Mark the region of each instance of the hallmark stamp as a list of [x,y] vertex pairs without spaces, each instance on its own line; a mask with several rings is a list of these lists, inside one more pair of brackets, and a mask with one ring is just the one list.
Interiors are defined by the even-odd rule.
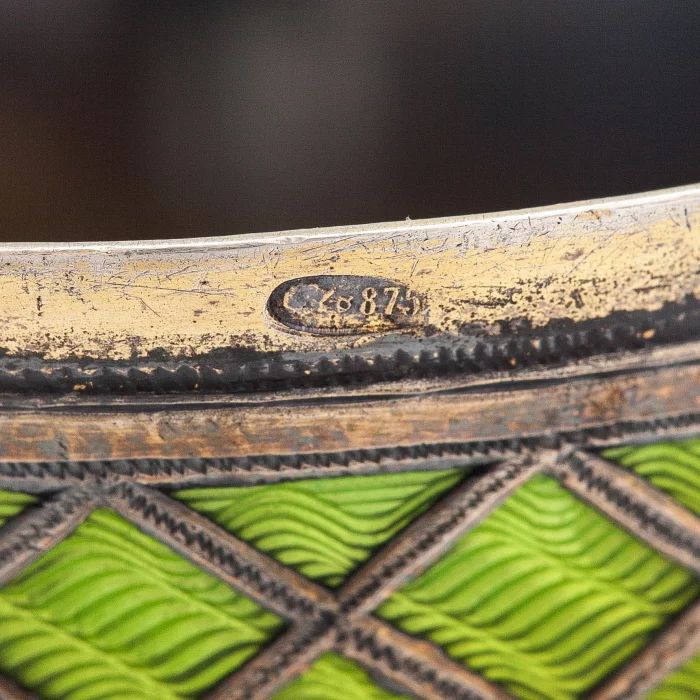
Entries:
[[287,281],[275,288],[268,301],[268,311],[275,320],[293,329],[312,333],[335,335],[378,332],[420,325],[424,322],[427,309],[425,298],[404,285],[381,278],[355,275],[322,275],[305,277]]

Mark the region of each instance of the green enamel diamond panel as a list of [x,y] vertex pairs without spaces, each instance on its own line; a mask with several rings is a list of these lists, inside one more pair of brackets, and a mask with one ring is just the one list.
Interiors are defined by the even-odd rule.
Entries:
[[675,671],[668,675],[665,680],[647,696],[647,700],[696,700],[700,695],[700,654],[688,662]]
[[[577,498],[551,478],[540,474],[527,482],[431,566],[390,596],[374,613],[413,637],[429,640],[459,662],[523,700],[567,700],[584,696],[643,648],[662,627],[700,595],[700,584],[684,569],[674,564]],[[283,620],[199,568],[110,510],[101,509],[0,591],[0,672],[45,700],[152,700],[199,697],[256,655],[283,629]],[[174,497],[280,562],[329,587],[337,587],[381,547],[453,489],[468,472],[463,469],[311,479],[247,487],[192,488],[175,492]],[[631,470],[700,515],[700,440],[607,449],[602,455]],[[273,700],[409,700],[400,690],[385,687],[361,665],[329,651],[273,696]],[[700,655],[669,675],[647,696],[654,700],[683,700],[700,697]],[[34,496],[0,490],[0,525],[37,501]]]
[[0,670],[43,698],[69,700],[128,700],[143,699],[162,700],[197,696],[256,654],[279,631],[282,621],[247,598],[196,567],[110,510],[97,510],[67,538],[25,570],[0,592]]
[[408,696],[396,694],[383,689],[374,682],[366,671],[352,661],[333,653],[326,653],[317,659],[309,669],[298,678],[273,696],[273,700],[410,700]]
[[632,470],[685,506],[696,514],[700,515],[700,439],[661,443],[638,446],[629,446],[609,449],[602,453],[604,457]]
[[0,490],[0,527],[4,524],[11,518],[23,511],[29,505],[34,503],[38,500],[31,495],[20,493]]
[[674,565],[588,507],[548,477],[536,475],[422,575],[410,582],[381,606],[377,613],[409,634],[424,637],[443,647],[448,654],[523,699],[578,698],[647,643],[652,633],[699,594],[700,586],[686,571]]
[[195,489],[180,491],[174,496],[206,515],[226,529],[308,577],[333,587],[338,585],[354,570],[371,556],[374,550],[396,534],[463,478],[464,470],[449,470],[332,478],[290,482],[250,487]]

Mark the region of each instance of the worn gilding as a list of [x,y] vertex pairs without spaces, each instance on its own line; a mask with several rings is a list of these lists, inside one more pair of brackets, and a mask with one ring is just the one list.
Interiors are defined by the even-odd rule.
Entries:
[[643,195],[502,214],[210,239],[112,244],[6,245],[0,250],[0,346],[10,355],[33,353],[48,359],[84,358],[133,359],[156,353],[187,357],[222,349],[245,348],[266,351],[322,351],[359,346],[383,335],[388,327],[378,327],[358,336],[334,337],[288,331],[265,311],[272,291],[289,280],[320,275],[367,276],[383,278],[427,300],[427,314],[413,334],[498,332],[503,323],[538,328],[557,318],[578,322],[605,317],[614,312],[660,309],[666,301],[678,303],[700,292],[697,270],[700,257],[700,191],[696,186]]

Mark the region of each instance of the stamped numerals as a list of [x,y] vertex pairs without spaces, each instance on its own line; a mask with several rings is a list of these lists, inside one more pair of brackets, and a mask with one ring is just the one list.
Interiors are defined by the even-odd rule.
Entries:
[[[317,310],[321,314],[336,313],[341,315],[353,311],[353,307],[358,306],[357,311],[367,317],[375,315],[382,315],[390,317],[395,311],[413,316],[420,312],[420,299],[404,287],[394,286],[380,288],[366,287],[360,291],[359,300],[352,296],[339,293],[337,287],[324,291],[319,301]],[[289,290],[284,296],[283,305],[289,311],[295,311],[293,290]]]
[[297,330],[326,334],[344,334],[380,331],[418,325],[423,321],[426,308],[424,298],[404,285],[378,278],[355,276],[339,276],[330,275],[302,278],[285,282],[274,290],[268,303],[268,311],[278,321]]

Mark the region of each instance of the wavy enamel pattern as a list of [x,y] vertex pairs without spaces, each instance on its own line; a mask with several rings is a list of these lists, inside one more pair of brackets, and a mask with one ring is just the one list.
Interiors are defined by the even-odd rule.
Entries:
[[444,648],[449,655],[504,686],[518,697],[535,700],[574,698],[589,689],[644,645],[652,633],[699,594],[700,586],[687,572],[675,566],[583,504],[548,477],[538,476],[530,480],[435,565],[390,598],[377,612],[409,634],[425,637]]
[[258,548],[313,579],[330,586],[337,586],[360,564],[369,558],[374,550],[401,530],[462,478],[464,470],[445,470],[299,481],[252,487],[197,489],[180,491],[176,497]]
[[[543,475],[530,480],[424,573],[404,586],[375,612],[412,636],[428,639],[456,659],[523,700],[567,700],[583,696],[644,646],[661,627],[700,594],[700,586],[688,572],[669,562]],[[0,592],[0,671],[46,700],[145,700],[199,697],[255,655],[282,629],[282,621],[217,579],[209,576],[111,511],[98,510],[65,540],[39,559]],[[467,473],[462,469],[303,480],[251,487],[194,488],[174,493],[175,497],[289,566],[329,586],[337,586],[381,546],[453,488]],[[330,651],[273,696],[274,700],[406,700],[407,696],[385,688],[361,666]],[[696,512],[697,493],[691,488],[700,463],[700,440],[606,450],[604,456],[634,470]],[[697,697],[700,680],[700,656],[673,672],[648,696],[653,700],[687,700]],[[29,495],[0,491],[0,522],[9,519],[37,500]]]
[[0,490],[0,527],[11,518],[23,511],[29,505],[36,502],[36,498],[27,494],[12,492]]
[[696,700],[700,694],[700,654],[692,659],[675,671],[667,676],[662,683],[647,696],[647,700]]
[[143,699],[162,700],[197,696],[253,656],[280,629],[281,621],[223,583],[201,571],[109,510],[95,511],[73,534],[39,559],[0,592],[0,670],[46,699],[77,700],[126,700]]
[[629,446],[605,450],[603,456],[631,469],[695,513],[700,515],[700,439],[666,443],[660,443],[638,446]]
[[317,659],[310,668],[294,681],[273,696],[273,700],[409,700],[408,696],[395,694],[380,688],[361,667],[349,660],[332,653],[326,653]]

